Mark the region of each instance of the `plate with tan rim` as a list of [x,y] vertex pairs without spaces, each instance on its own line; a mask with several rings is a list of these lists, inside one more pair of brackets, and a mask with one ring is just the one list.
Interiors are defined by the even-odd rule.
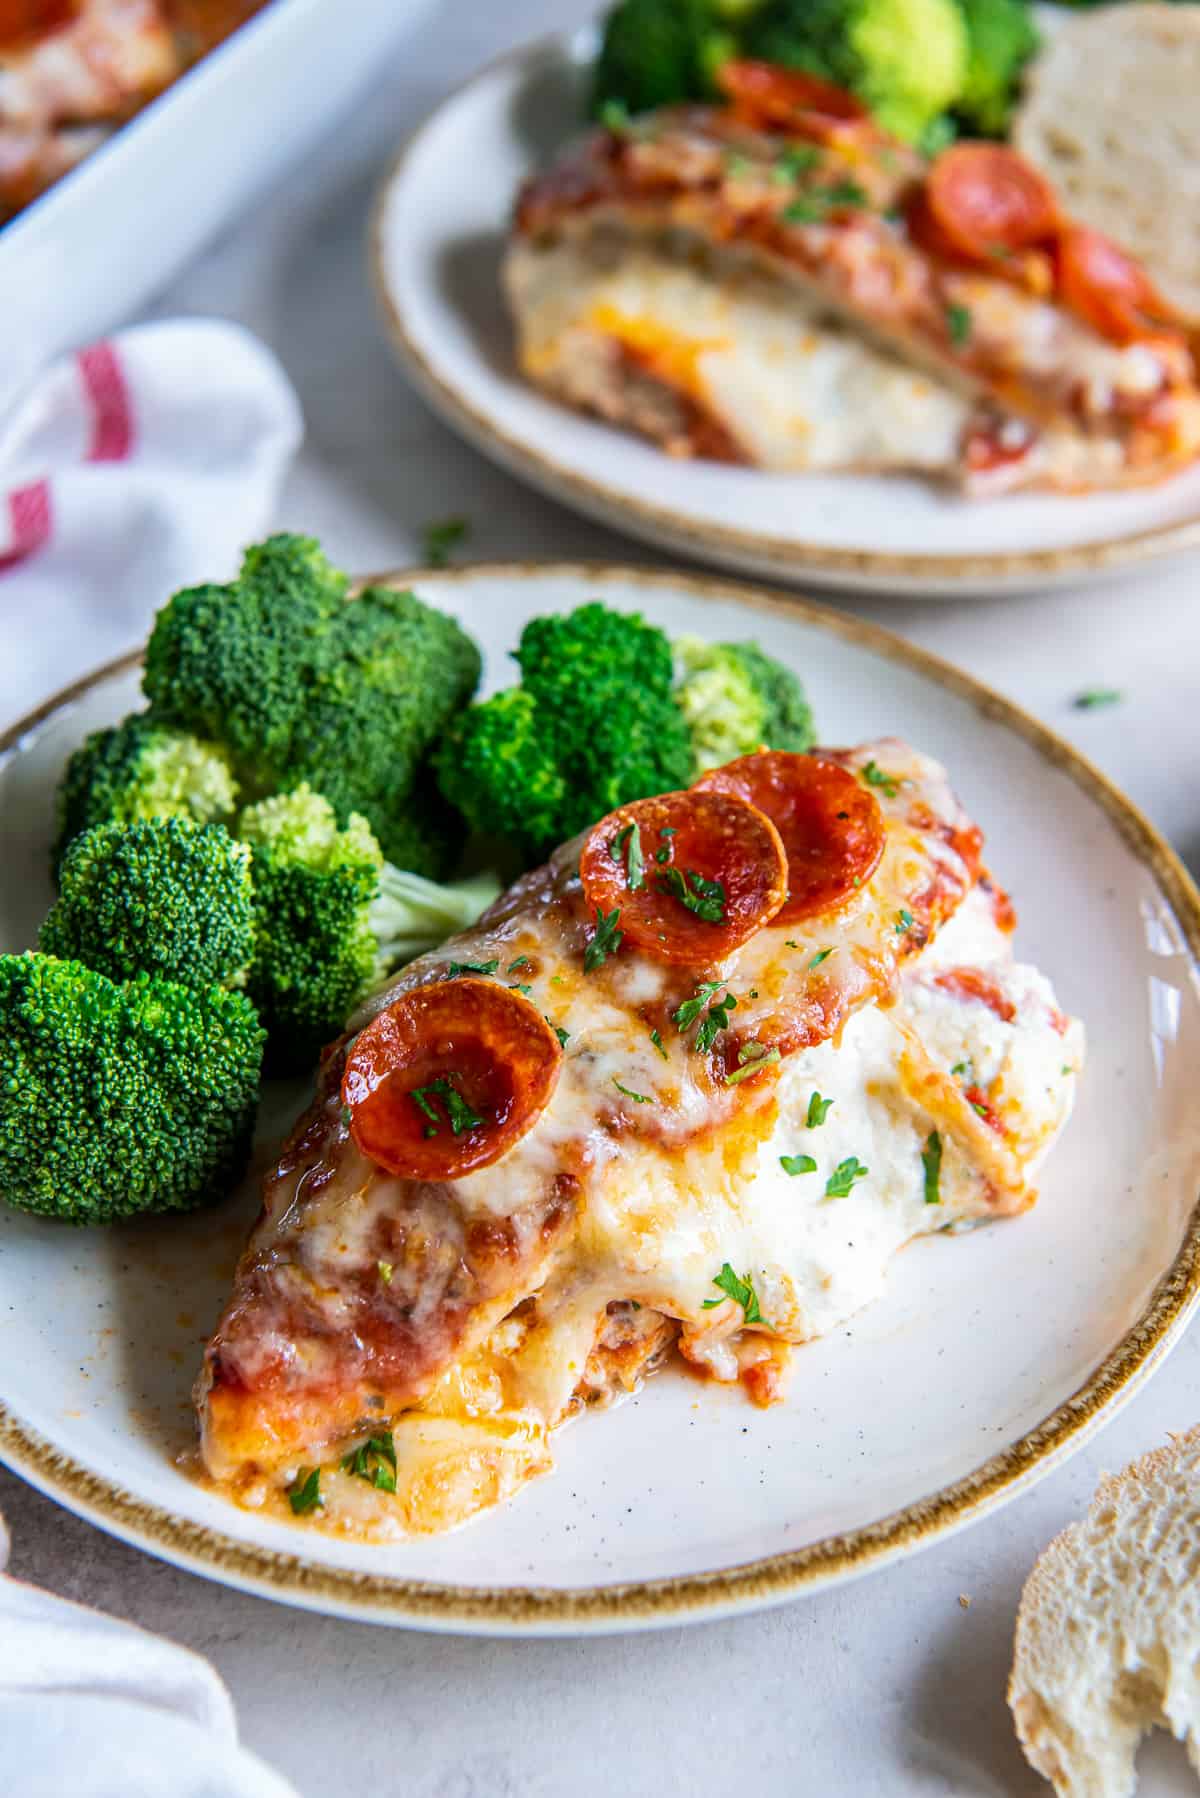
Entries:
[[516,371],[511,327],[499,284],[499,263],[519,181],[581,127],[594,34],[587,32],[538,42],[494,62],[444,101],[404,147],[382,183],[371,235],[372,274],[385,329],[402,364],[427,401],[474,445],[517,475],[585,514],[650,543],[741,572],[847,590],[953,597],[1031,590],[1090,578],[1200,543],[1200,466],[1152,489],[1087,496],[1020,495],[971,502],[933,484],[902,476],[784,475],[702,461],[678,460],[614,427],[574,413],[529,386]]
[[[1074,1117],[1049,1161],[1034,1210],[964,1236],[933,1235],[894,1260],[884,1295],[834,1334],[799,1350],[787,1400],[767,1411],[666,1368],[625,1404],[584,1417],[557,1436],[557,1471],[531,1483],[510,1503],[445,1536],[370,1547],[232,1507],[190,1477],[191,1383],[256,1202],[250,1186],[203,1215],[80,1232],[0,1207],[0,1459],[97,1525],[198,1573],[287,1602],[366,1620],[448,1630],[522,1634],[627,1629],[687,1621],[778,1601],[904,1556],[1014,1497],[1081,1445],[1139,1387],[1179,1337],[1200,1293],[1200,1129],[1195,1120],[1194,1071],[1200,1056],[1200,897],[1171,852],[1132,806],[1064,742],[962,673],[877,628],[808,603],[710,579],[613,567],[490,565],[393,577],[461,618],[482,644],[491,685],[512,679],[507,655],[527,618],[599,596],[663,625],[723,640],[758,636],[805,678],[825,741],[848,742],[897,733],[945,762],[965,804],[987,832],[989,862],[1016,898],[1019,953],[1052,976],[1062,1005],[1084,1018],[1091,1044]],[[51,896],[46,872],[53,790],[67,754],[89,732],[137,704],[137,657],[98,671],[8,733],[0,748],[0,948],[29,946]],[[270,1093],[259,1138],[264,1161],[303,1095]]]

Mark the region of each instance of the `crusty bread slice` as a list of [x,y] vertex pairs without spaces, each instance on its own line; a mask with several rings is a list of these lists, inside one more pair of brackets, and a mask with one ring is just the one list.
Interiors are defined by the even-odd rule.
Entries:
[[1041,1555],[1026,1585],[1018,1616],[1008,1697],[1025,1755],[1062,1798],[1126,1798],[1136,1789],[1135,1756],[1142,1735],[1159,1725],[1186,1742],[1190,1761],[1200,1774],[1200,1426],[1196,1427],[1113,1476],[1103,1477],[1086,1517],[1060,1534]]
[[1032,68],[1012,132],[1017,147],[1054,182],[1069,213],[1105,233],[1143,260],[1166,296],[1187,313],[1200,317],[1200,7],[1141,3],[1132,7],[1110,6],[1067,18],[1047,31],[1047,43]]

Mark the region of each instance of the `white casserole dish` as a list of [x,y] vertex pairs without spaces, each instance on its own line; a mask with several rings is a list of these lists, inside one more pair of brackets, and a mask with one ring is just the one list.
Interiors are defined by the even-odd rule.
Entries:
[[270,0],[270,4],[0,231],[0,291],[4,296],[4,329],[0,352],[0,402],[52,355],[100,335],[137,309],[217,232],[318,141],[395,44],[430,7],[427,0]]

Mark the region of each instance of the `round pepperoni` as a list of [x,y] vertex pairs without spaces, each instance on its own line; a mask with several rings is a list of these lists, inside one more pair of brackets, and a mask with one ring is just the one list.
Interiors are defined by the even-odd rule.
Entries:
[[915,227],[920,234],[922,220],[928,220],[932,247],[949,249],[969,260],[989,262],[998,252],[1023,250],[1053,238],[1059,221],[1055,194],[1050,184],[1012,149],[995,143],[967,142],[950,147],[935,160],[926,179],[922,205],[914,213]]
[[343,1075],[341,1097],[350,1112],[350,1132],[363,1154],[392,1174],[428,1181],[453,1180],[495,1162],[534,1125],[555,1090],[563,1053],[554,1030],[535,1007],[519,993],[487,979],[461,978],[418,987],[400,996],[365,1028],[350,1049]]
[[1169,303],[1158,293],[1145,268],[1099,232],[1072,225],[1062,231],[1058,246],[1058,291],[1062,303],[1104,337],[1122,343],[1158,333],[1173,314]]
[[703,967],[729,954],[778,912],[787,892],[787,866],[779,834],[769,819],[741,796],[692,790],[633,802],[609,814],[589,834],[579,863],[586,902],[598,920],[588,949],[588,960],[616,932],[657,961]]
[[735,60],[724,63],[717,71],[717,84],[747,121],[760,125],[790,127],[803,133],[821,136],[837,135],[839,126],[858,125],[869,118],[868,109],[851,93],[805,72],[755,60]]
[[819,756],[780,751],[763,751],[741,758],[704,774],[695,789],[733,794],[751,803],[770,818],[782,839],[788,866],[788,897],[774,920],[782,925],[831,911],[871,877],[882,856],[885,838],[884,820],[876,798],[846,769]]

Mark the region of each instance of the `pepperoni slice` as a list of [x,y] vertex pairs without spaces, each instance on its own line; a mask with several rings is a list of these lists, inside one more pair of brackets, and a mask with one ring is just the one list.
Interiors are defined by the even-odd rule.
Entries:
[[580,875],[589,909],[609,919],[615,910],[621,935],[657,961],[689,966],[706,966],[732,952],[779,912],[787,891],[787,864],[779,834],[771,821],[740,795],[691,790],[633,802],[609,814],[588,835],[580,861]]
[[924,225],[930,249],[950,250],[970,260],[989,262],[1000,252],[1024,250],[1053,239],[1059,222],[1055,193],[1046,179],[1006,145],[970,141],[950,147],[935,160],[926,179],[922,205],[915,209],[912,222],[919,236]]
[[397,998],[362,1031],[349,1052],[342,1080],[342,1102],[349,1108],[351,1136],[365,1155],[392,1174],[428,1181],[452,1180],[494,1163],[534,1125],[554,1091],[563,1053],[553,1028],[524,996],[488,979],[461,978],[418,987]]
[[1164,323],[1174,320],[1173,307],[1158,292],[1144,267],[1100,232],[1073,225],[1062,230],[1058,246],[1058,286],[1061,302],[1100,334],[1121,344],[1160,333]]
[[735,794],[758,808],[776,825],[786,853],[788,866],[788,895],[774,922],[789,923],[833,910],[870,878],[882,856],[886,831],[878,801],[853,775],[835,763],[817,756],[781,751],[762,751],[739,759],[704,774],[694,789]]
[[780,126],[823,139],[846,135],[846,127],[860,127],[870,116],[867,108],[851,93],[803,71],[787,69],[772,63],[747,59],[725,62],[717,71],[718,85],[747,123],[765,127]]

